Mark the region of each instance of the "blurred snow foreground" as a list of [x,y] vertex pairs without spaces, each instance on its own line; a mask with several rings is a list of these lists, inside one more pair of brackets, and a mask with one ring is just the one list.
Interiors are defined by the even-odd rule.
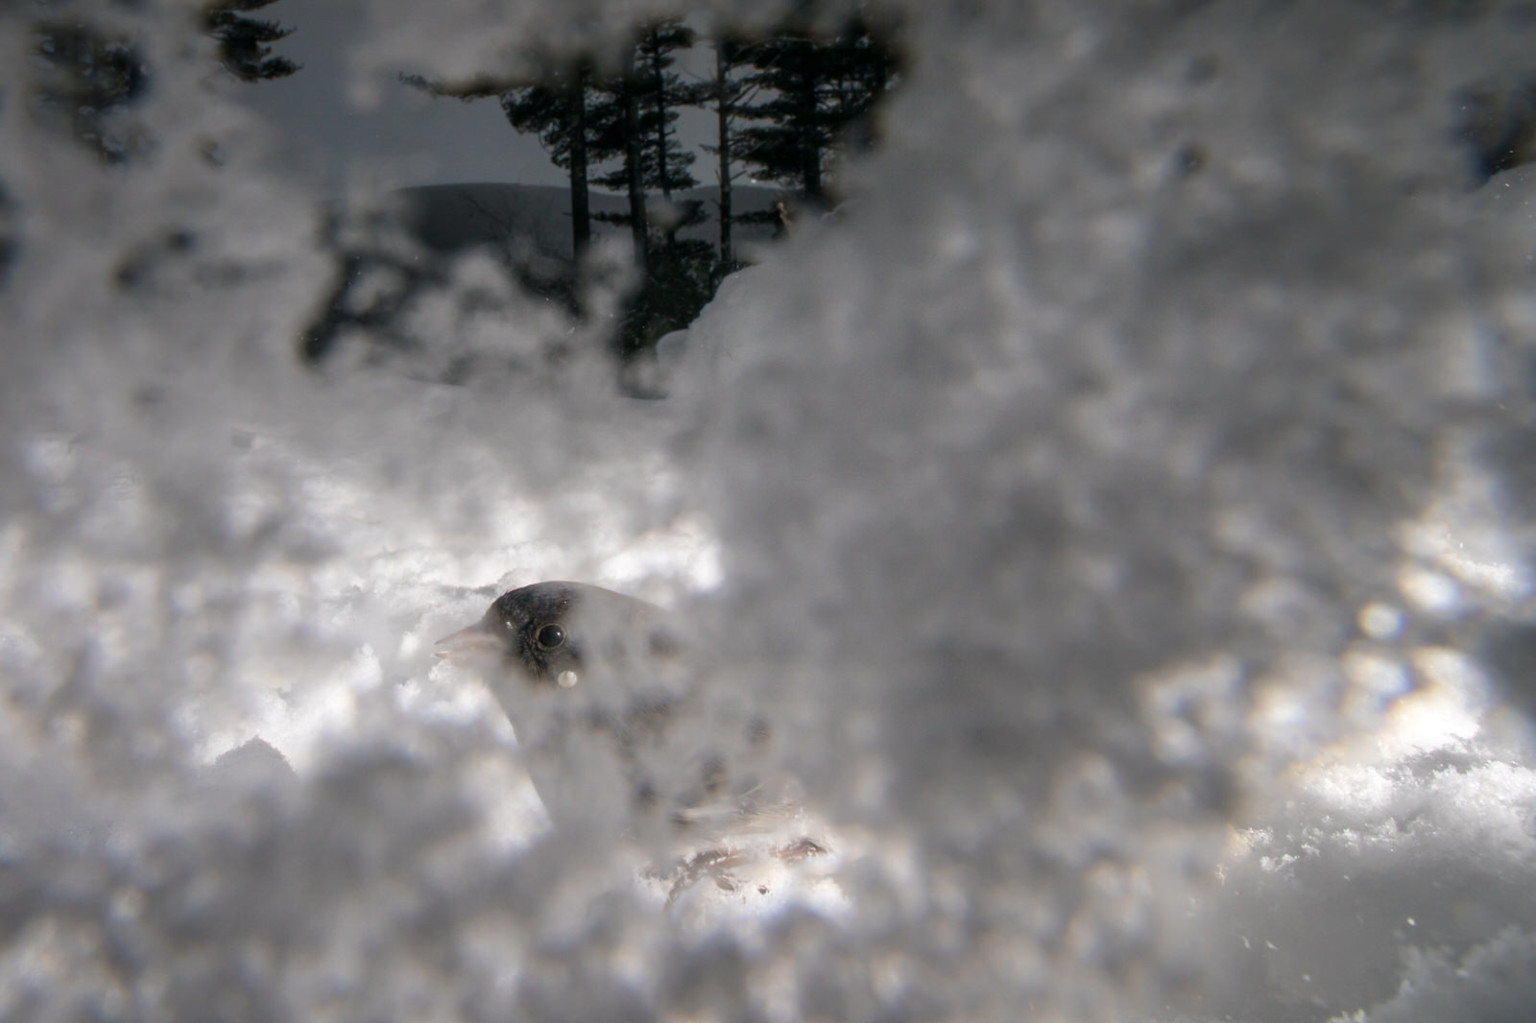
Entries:
[[[294,341],[334,272],[313,241],[314,198],[262,162],[266,136],[177,3],[70,6],[142,48],[154,85],[117,123],[144,144],[111,167],[34,110],[29,5],[0,5],[0,163],[4,346],[0,396],[0,1017],[9,1020],[899,1020],[1527,1020],[1536,1001],[1536,625],[1532,595],[1534,230],[1519,172],[1470,195],[1455,120],[1464,90],[1529,71],[1536,26],[1518,3],[894,2],[910,64],[884,118],[884,146],[846,171],[859,202],[733,279],[688,335],[671,401],[615,398],[596,334],[522,295],[483,260],[463,260],[419,327],[485,367],[467,386],[443,387],[372,367],[313,374],[298,366]],[[838,833],[835,899],[793,893],[683,915],[638,884],[646,852],[546,832],[507,725],[476,683],[432,664],[431,641],[476,618],[501,588],[552,576],[589,580],[669,604],[711,652],[699,692],[771,719],[774,756]],[[375,0],[368,35],[351,41],[358,96],[397,71],[464,76],[513,62],[520,47],[605,52],[633,19],[683,8],[624,0],[418,3]],[[713,14],[764,23],[789,4],[716,0]]]

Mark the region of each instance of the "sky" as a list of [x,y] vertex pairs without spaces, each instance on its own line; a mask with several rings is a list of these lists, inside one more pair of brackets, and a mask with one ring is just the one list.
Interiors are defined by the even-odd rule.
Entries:
[[[351,96],[346,50],[364,23],[360,6],[350,0],[282,0],[257,14],[295,30],[273,50],[303,65],[299,72],[287,78],[251,84],[242,99],[265,116],[280,137],[272,157],[286,172],[300,175],[328,194],[347,186],[386,187],[473,182],[497,182],[561,186],[568,182],[563,172],[552,164],[535,138],[514,133],[494,100],[463,101],[433,98],[393,80],[378,83],[379,104],[366,109]],[[681,127],[694,146],[712,133],[712,115],[702,111],[683,112]],[[700,46],[681,63],[695,74],[702,74],[713,58],[707,46]],[[707,162],[701,157],[694,169],[702,183],[714,181]]]

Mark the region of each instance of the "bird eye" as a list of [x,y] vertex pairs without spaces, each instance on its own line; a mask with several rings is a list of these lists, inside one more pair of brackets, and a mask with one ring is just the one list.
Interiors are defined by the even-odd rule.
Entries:
[[555,624],[546,624],[539,629],[535,635],[535,639],[539,646],[547,650],[557,648],[565,642],[566,636],[563,628]]

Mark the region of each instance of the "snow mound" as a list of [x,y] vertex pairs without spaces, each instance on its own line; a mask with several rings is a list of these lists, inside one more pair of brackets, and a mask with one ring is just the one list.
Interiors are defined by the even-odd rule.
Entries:
[[[434,358],[480,367],[454,387],[363,363],[304,368],[297,344],[339,271],[317,240],[320,200],[261,169],[267,129],[211,69],[211,44],[170,0],[74,12],[143,51],[155,87],[110,118],[147,142],[116,166],[33,109],[32,7],[0,7],[0,240],[9,254],[0,294],[0,807],[0,1016],[9,1019],[1167,1019],[1506,1019],[1528,1002],[1536,911],[1536,599],[1532,586],[1532,235],[1518,170],[1471,194],[1454,105],[1473,83],[1529,71],[1533,26],[1520,4],[1146,4],[887,1],[909,59],[881,123],[883,146],[846,168],[857,203],[801,230],[731,281],[673,349],[676,387],[666,403],[620,398],[602,350],[620,287],[599,280],[579,321],[534,300],[482,258],[466,257],[410,325]],[[549,577],[587,580],[665,604],[695,631],[704,719],[763,722],[761,756],[796,776],[834,841],[828,858],[767,855],[661,893],[652,869],[667,853],[624,839],[587,843],[546,825],[509,728],[482,687],[435,665],[431,646],[513,586]],[[681,7],[631,1],[424,4],[376,0],[352,49],[360,99],[380,74],[472,75],[526,52],[608,54],[634,21]],[[713,0],[700,15],[767,23],[793,5]]]

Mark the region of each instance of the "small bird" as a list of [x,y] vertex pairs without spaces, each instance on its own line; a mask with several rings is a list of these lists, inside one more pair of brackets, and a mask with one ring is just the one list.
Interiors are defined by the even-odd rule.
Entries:
[[523,587],[501,595],[477,623],[440,641],[438,652],[482,675],[511,721],[534,784],[555,826],[587,831],[618,821],[630,824],[658,808],[664,776],[682,750],[673,748],[675,717],[690,687],[681,634],[657,606],[591,585],[556,580]]
[[[826,840],[796,831],[803,813],[795,780],[761,770],[770,738],[767,722],[743,708],[740,701],[704,699],[700,689],[697,639],[657,606],[588,584],[551,580],[511,590],[495,600],[480,621],[439,641],[438,654],[483,676],[512,723],[532,781],[556,829],[590,836],[623,835],[663,845],[676,855],[681,836],[692,848],[651,875],[673,885],[668,902],[706,876],[722,890],[736,890],[730,871],[740,866],[743,848],[767,848],[776,859],[797,861],[826,852]],[[757,837],[771,831],[785,835],[782,840]]]
[[483,676],[516,731],[533,784],[555,825],[588,831],[621,822],[620,830],[635,833],[660,816],[678,822],[722,792],[730,753],[697,694],[690,654],[696,646],[661,607],[582,582],[540,582],[501,594],[477,623],[439,642],[439,652]]

